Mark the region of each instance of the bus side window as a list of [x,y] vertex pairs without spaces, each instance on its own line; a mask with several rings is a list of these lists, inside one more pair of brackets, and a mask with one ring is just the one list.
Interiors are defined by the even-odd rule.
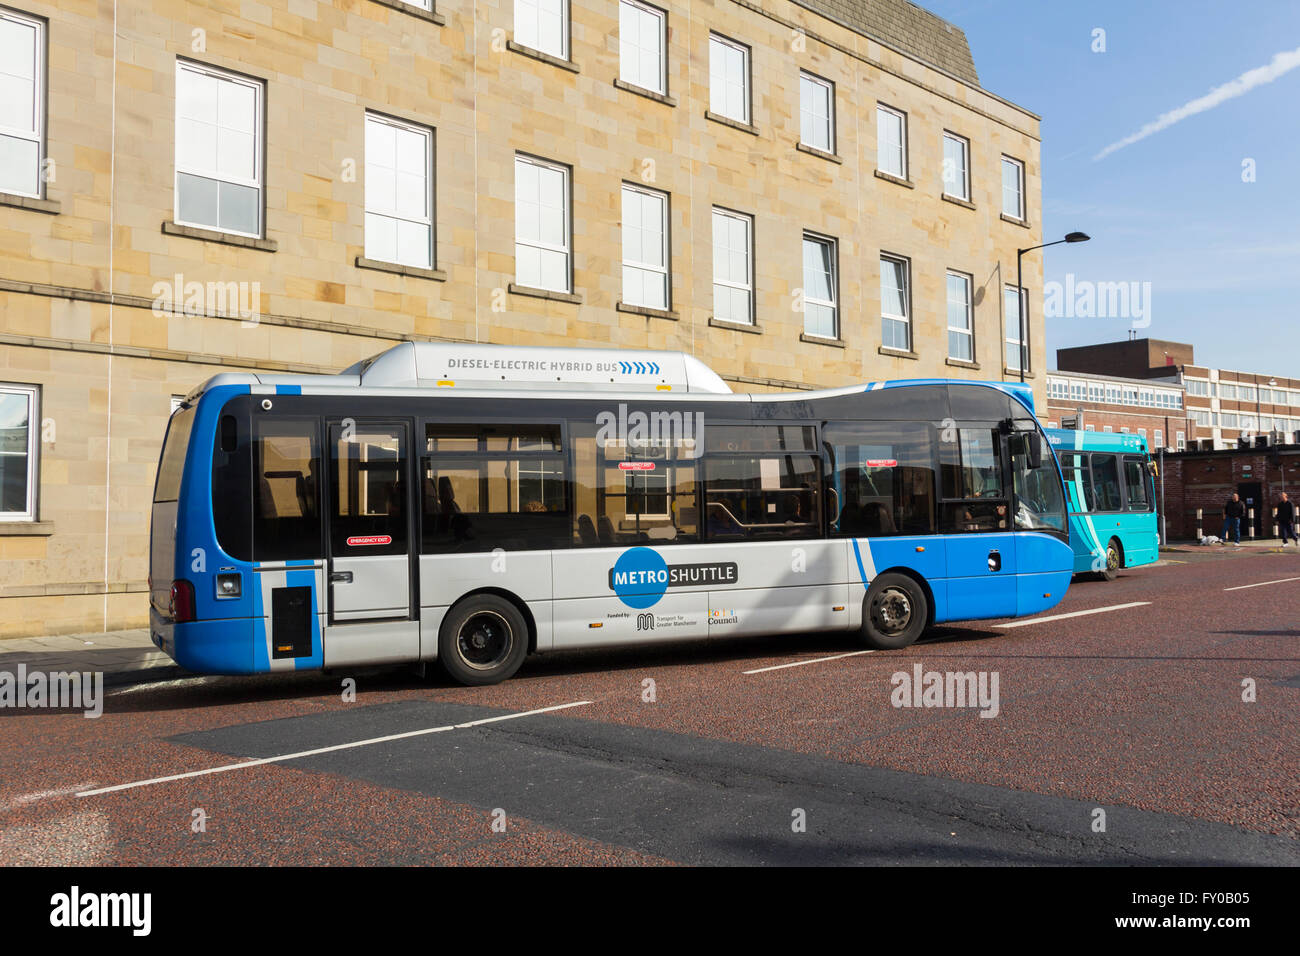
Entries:
[[302,420],[265,418],[256,420],[253,447],[253,558],[260,561],[322,558],[319,498],[320,455],[317,419]]
[[824,430],[824,442],[829,452],[826,475],[829,531],[832,535],[869,537],[934,533],[937,526],[937,461],[936,432],[931,424],[920,422],[856,422],[852,423],[828,423]]
[[1153,504],[1148,494],[1149,478],[1145,465],[1145,459],[1125,456],[1124,461],[1124,474],[1128,511],[1146,512],[1151,510]]
[[1121,492],[1119,467],[1115,454],[1094,453],[1091,457],[1091,467],[1096,506],[1095,510],[1102,512],[1115,512],[1123,510],[1123,503]]
[[1010,530],[1009,500],[1002,462],[1002,437],[997,428],[990,426],[971,426],[957,428],[956,441],[940,442],[944,501],[941,528],[945,532],[985,532]]
[[485,424],[479,425],[428,423],[425,428],[425,454],[421,470],[422,553],[430,554],[508,550],[546,550],[567,546],[567,528],[570,513],[565,462],[562,452],[558,423]]

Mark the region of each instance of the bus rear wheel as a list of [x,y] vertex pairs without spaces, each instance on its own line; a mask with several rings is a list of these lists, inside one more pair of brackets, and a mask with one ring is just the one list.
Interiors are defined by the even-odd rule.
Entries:
[[1097,572],[1098,578],[1104,581],[1115,581],[1122,563],[1122,555],[1120,543],[1117,538],[1111,538],[1107,544],[1105,558],[1105,568]]
[[862,639],[871,648],[883,650],[899,649],[913,644],[925,628],[929,615],[928,601],[922,588],[911,578],[903,574],[887,573],[878,576],[873,580],[864,598],[863,608]]
[[451,609],[441,625],[439,637],[439,660],[444,670],[451,679],[461,684],[475,686],[495,684],[508,679],[518,670],[527,654],[528,644],[528,625],[517,607],[509,601],[496,595],[484,594],[469,597]]

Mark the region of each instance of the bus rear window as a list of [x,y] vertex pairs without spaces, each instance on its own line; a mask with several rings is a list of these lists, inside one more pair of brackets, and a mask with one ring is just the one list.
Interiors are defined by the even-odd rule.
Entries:
[[157,502],[170,502],[178,500],[187,449],[195,417],[195,409],[191,407],[178,410],[170,420],[162,451],[153,500]]

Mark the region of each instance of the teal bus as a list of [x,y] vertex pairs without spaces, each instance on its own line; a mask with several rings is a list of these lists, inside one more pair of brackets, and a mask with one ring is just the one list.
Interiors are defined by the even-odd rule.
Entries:
[[1156,562],[1159,554],[1159,538],[1153,479],[1156,470],[1143,436],[1049,428],[1044,430],[1059,461],[1067,492],[1070,521],[1070,541],[1074,555],[1076,574],[1091,573],[1103,580],[1114,580],[1121,568],[1132,568]]

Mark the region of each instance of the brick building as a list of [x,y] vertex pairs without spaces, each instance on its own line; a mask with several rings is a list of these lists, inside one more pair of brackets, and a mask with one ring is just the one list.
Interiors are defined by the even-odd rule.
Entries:
[[1195,437],[1195,424],[1187,417],[1183,386],[1171,382],[1073,372],[1048,371],[1046,375],[1048,396],[1045,417],[1050,427],[1072,427],[1080,430],[1141,435],[1151,449],[1166,448],[1182,451]]
[[[1039,117],[983,89],[962,31],[905,0],[591,0],[470,3],[465,0],[251,0],[247,2],[6,0],[0,14],[4,108],[0,131],[0,636],[138,626],[144,622],[149,503],[166,419],[180,396],[223,368],[334,372],[402,340],[673,349],[695,354],[740,390],[802,389],[902,377],[1017,378],[1016,248],[1041,244]],[[1027,379],[1045,400],[1042,310],[1031,310]],[[1041,257],[1029,259],[1027,288],[1042,290]]]
[[1148,381],[1148,388],[1155,388],[1159,382],[1181,385],[1185,393],[1185,409],[1189,423],[1188,446],[1209,449],[1235,448],[1244,443],[1267,446],[1300,443],[1300,379],[1195,365],[1192,345],[1149,339],[1139,339],[1057,350],[1057,367],[1060,372],[1121,376]]
[[[1222,508],[1235,491],[1254,513],[1255,538],[1267,538],[1275,536],[1273,510],[1282,491],[1286,491],[1294,502],[1300,494],[1300,447],[1274,447],[1269,449],[1230,449],[1215,451],[1190,451],[1176,455],[1166,455],[1163,482],[1168,540],[1192,539],[1197,536],[1196,509],[1202,509],[1202,531],[1208,535],[1220,535],[1223,523]],[[1242,539],[1249,537],[1247,523],[1243,522]]]

